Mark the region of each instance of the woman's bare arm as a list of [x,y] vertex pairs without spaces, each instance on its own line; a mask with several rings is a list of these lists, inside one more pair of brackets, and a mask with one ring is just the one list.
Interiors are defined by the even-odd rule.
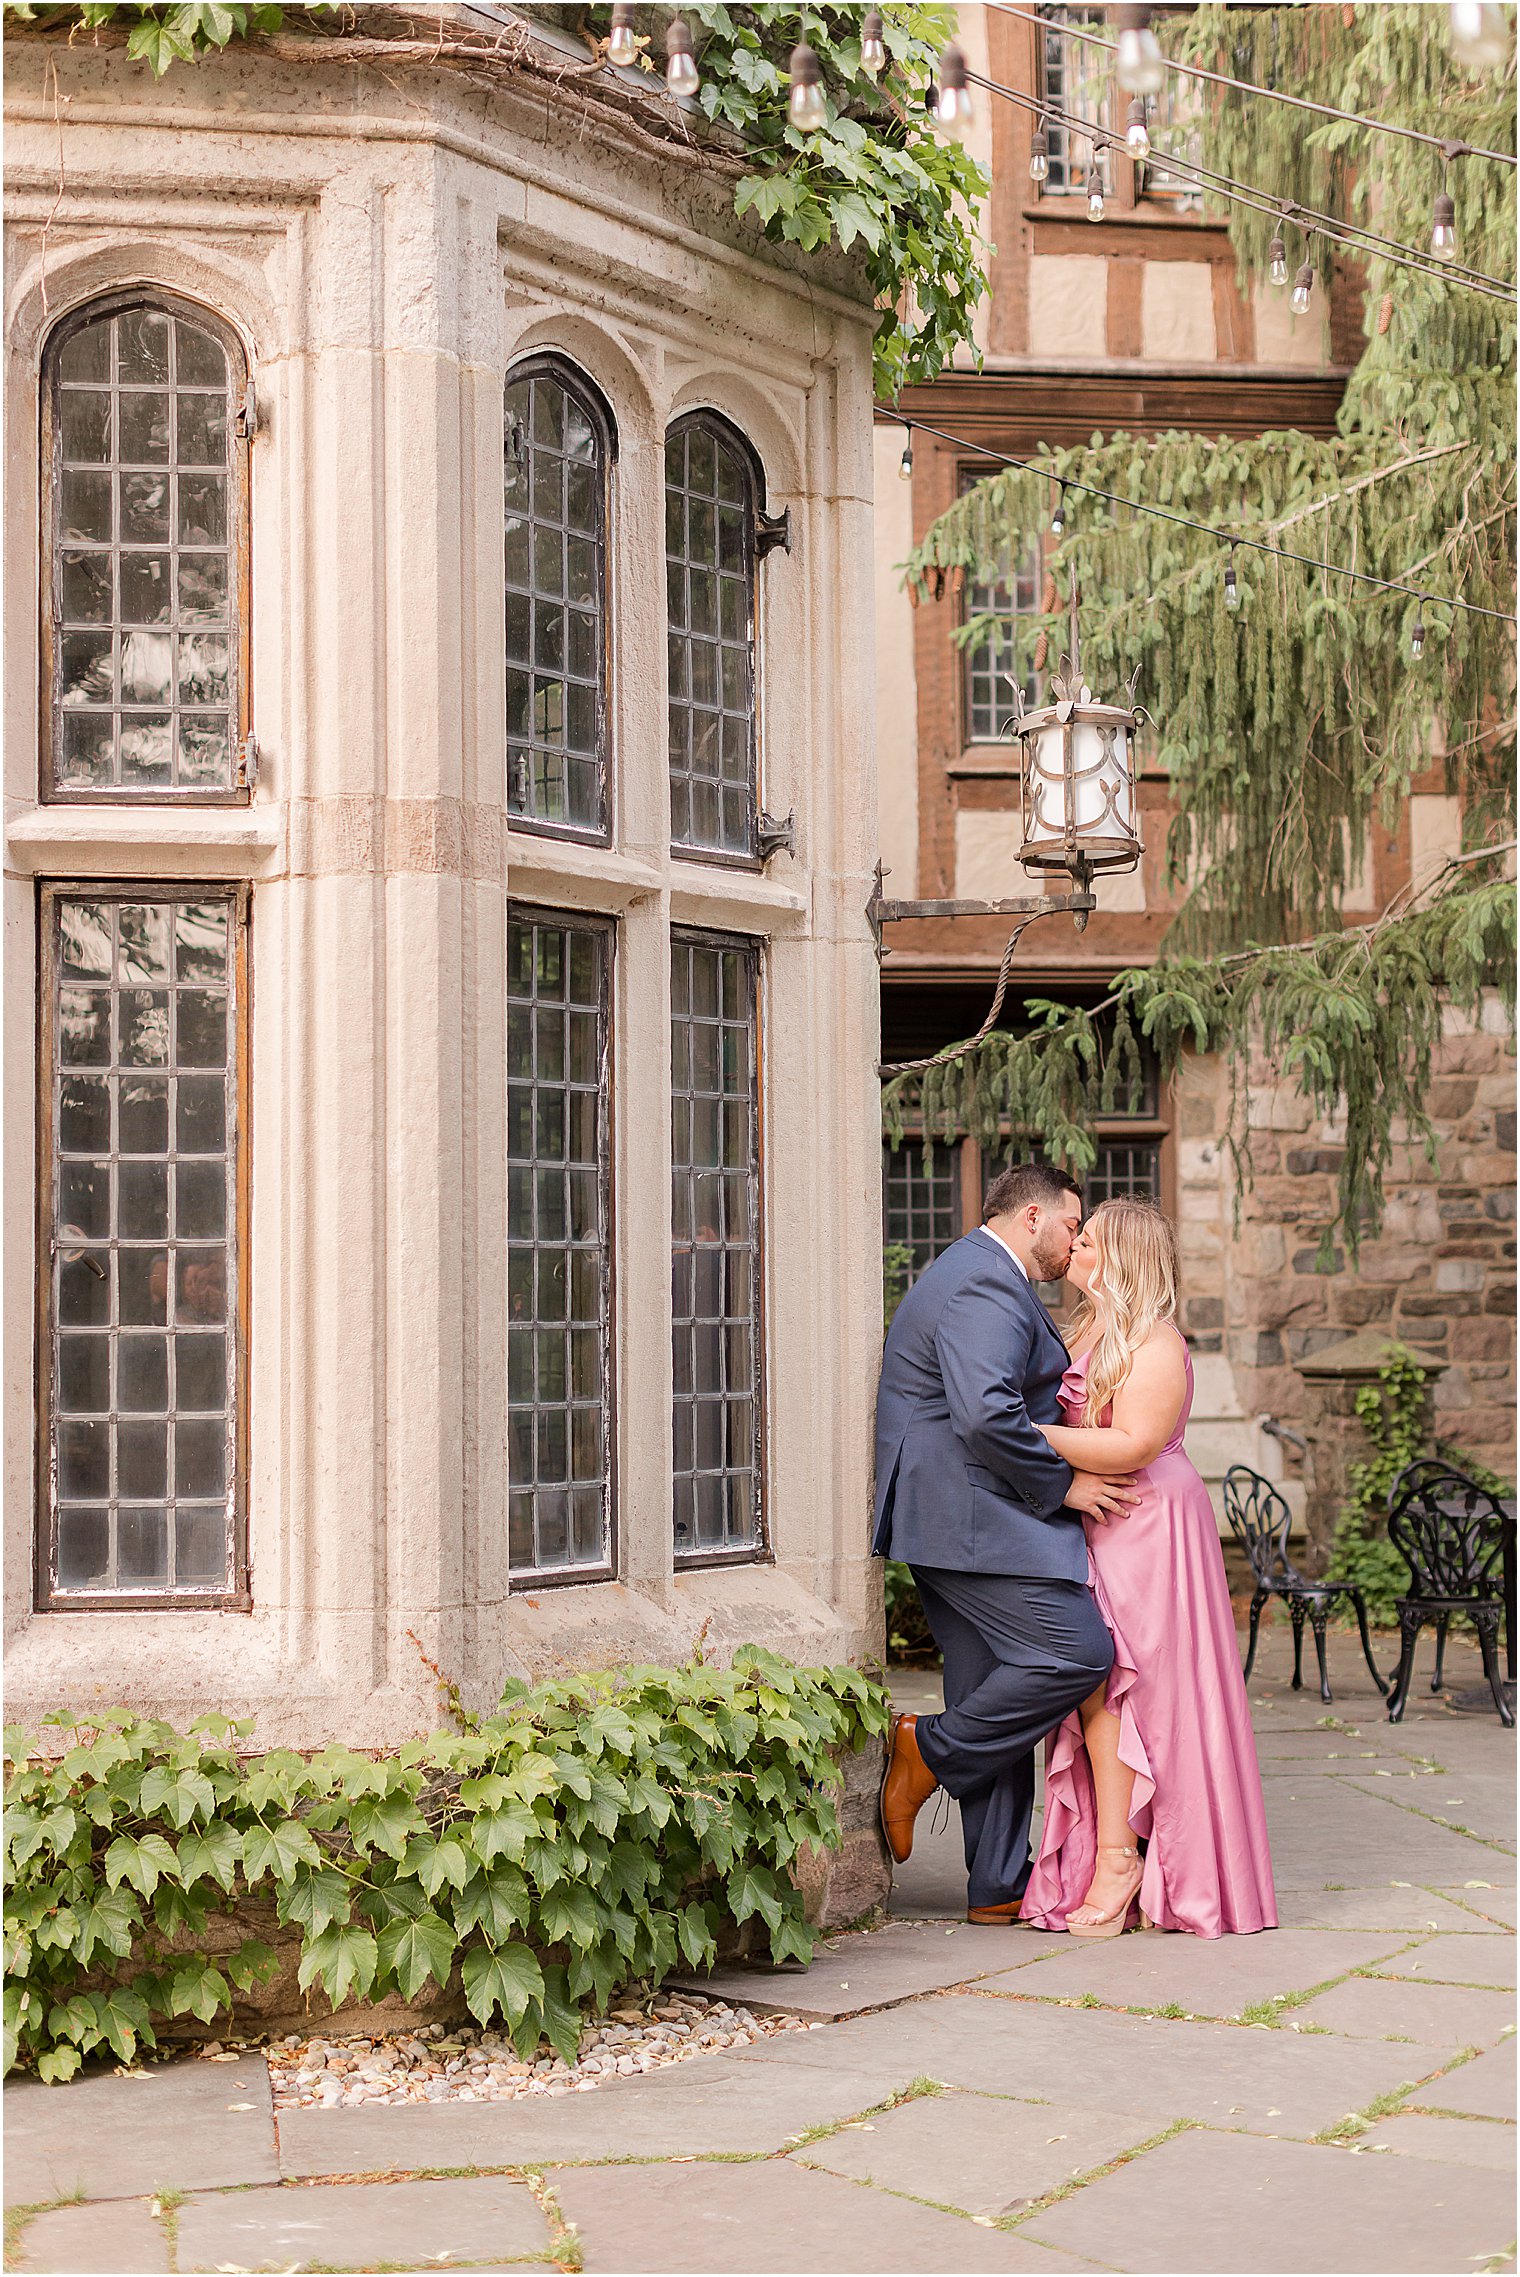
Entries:
[[1179,1333],[1162,1324],[1135,1355],[1131,1372],[1113,1401],[1111,1425],[1088,1427],[1040,1426],[1054,1450],[1074,1467],[1106,1478],[1144,1468],[1160,1452],[1175,1431],[1186,1393],[1184,1350]]

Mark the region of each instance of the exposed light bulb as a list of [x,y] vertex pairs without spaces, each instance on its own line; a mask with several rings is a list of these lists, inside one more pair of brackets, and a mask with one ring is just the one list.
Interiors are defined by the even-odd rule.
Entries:
[[668,92],[678,99],[689,99],[695,96],[700,86],[700,79],[693,55],[690,29],[684,19],[678,16],[672,19],[666,30],[666,51],[667,59],[666,82]]
[[1121,87],[1131,94],[1142,95],[1159,92],[1165,83],[1166,65],[1158,42],[1150,26],[1151,9],[1147,6],[1129,6],[1121,10],[1121,28],[1116,57],[1116,76]]
[[1103,221],[1105,213],[1105,199],[1102,175],[1096,164],[1089,175],[1087,212],[1090,220],[1096,222]]
[[1233,612],[1238,611],[1240,604],[1240,598],[1235,569],[1232,555],[1225,568],[1223,583],[1223,599],[1225,608]]
[[912,435],[911,428],[907,434],[899,465],[899,478],[906,482],[912,479],[914,461]]
[[1049,175],[1048,136],[1043,118],[1037,123],[1031,138],[1031,151],[1029,163],[1029,178],[1036,183],[1044,183]]
[[861,70],[874,81],[880,78],[887,65],[888,58],[883,35],[883,20],[879,9],[867,10],[863,23],[860,56]]
[[1448,261],[1455,259],[1458,244],[1453,200],[1444,190],[1434,201],[1431,251],[1436,257]]
[[827,105],[822,84],[822,73],[818,56],[811,46],[801,42],[791,53],[789,64],[791,83],[788,110],[791,125],[803,133],[815,132],[827,123]]
[[1301,315],[1308,313],[1311,304],[1314,280],[1312,264],[1306,259],[1296,273],[1290,298],[1290,306],[1294,314]]
[[1412,661],[1419,661],[1423,656],[1426,638],[1426,629],[1422,606],[1412,629],[1410,640],[1410,653]]
[[1510,49],[1510,33],[1502,7],[1479,0],[1452,0],[1450,11],[1450,43],[1452,52],[1458,61],[1474,69],[1496,67],[1506,62]]
[[619,67],[632,67],[637,61],[640,43],[635,27],[635,13],[633,0],[615,0],[607,51],[609,63]]
[[1288,284],[1288,271],[1285,244],[1279,233],[1273,237],[1269,246],[1269,278],[1272,286],[1280,288]]
[[1151,146],[1146,119],[1146,106],[1143,98],[1137,96],[1131,102],[1128,108],[1126,134],[1126,149],[1133,160],[1142,161],[1148,157]]
[[1066,525],[1066,488],[1063,483],[1050,525],[1051,534],[1058,540],[1063,536]]
[[959,45],[953,41],[946,46],[941,59],[935,117],[936,125],[953,139],[962,140],[975,121],[975,104],[968,81],[964,54]]

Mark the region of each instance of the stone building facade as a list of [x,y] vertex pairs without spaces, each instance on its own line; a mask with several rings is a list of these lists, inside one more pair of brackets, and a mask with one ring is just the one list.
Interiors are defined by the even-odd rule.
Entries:
[[[985,233],[996,248],[978,333],[985,360],[902,396],[901,410],[916,419],[910,481],[900,480],[903,428],[883,419],[876,436],[878,723],[882,853],[892,897],[989,899],[1032,890],[1016,859],[1022,832],[1007,743],[996,739],[1013,694],[990,654],[966,655],[953,638],[969,607],[1013,617],[1038,605],[1041,533],[997,584],[909,606],[898,567],[929,526],[1000,452],[1019,456],[1117,429],[1247,435],[1287,426],[1327,435],[1361,339],[1361,292],[1345,272],[1301,319],[1265,281],[1243,294],[1225,230],[1206,220],[1166,153],[1189,150],[1186,101],[1150,117],[1154,157],[1146,173],[1111,157],[1102,220],[1087,218],[1087,144],[1052,128],[1048,179],[1030,181],[1031,112],[988,92],[975,133],[994,182]],[[1513,1062],[1496,1005],[1473,1033],[1452,1022],[1431,1096],[1439,1160],[1402,1143],[1388,1172],[1386,1224],[1351,1268],[1317,1271],[1319,1237],[1329,1218],[1340,1139],[1270,1067],[1251,1071],[1252,1186],[1238,1205],[1224,1147],[1226,1070],[1196,1059],[1144,1100],[1141,1114],[1105,1120],[1089,1194],[1148,1193],[1177,1217],[1198,1386],[1189,1447],[1212,1481],[1239,1460],[1277,1480],[1302,1512],[1302,1459],[1260,1420],[1296,1427],[1305,1403],[1294,1363],[1368,1325],[1435,1352],[1448,1363],[1436,1389],[1438,1430],[1485,1463],[1512,1474],[1515,1139]],[[1065,918],[1044,919],[1024,935],[1012,990],[1097,1003],[1115,971],[1154,959],[1174,905],[1163,875],[1169,789],[1163,774],[1141,772],[1142,866],[1132,875],[1098,880],[1098,910],[1080,937]],[[891,924],[883,973],[883,1060],[906,1061],[975,1032],[986,1012],[1008,928],[1001,921],[964,918]],[[974,73],[1099,121],[1113,118],[1108,58],[1068,32],[1110,35],[1101,9],[1045,8],[1048,29],[990,8],[965,7],[959,31]],[[988,1166],[972,1143],[936,1156],[931,1180],[912,1146],[884,1157],[885,1235],[922,1262],[977,1219]],[[1373,826],[1363,871],[1344,904],[1350,922],[1374,913],[1461,848],[1461,817],[1434,762],[1388,826]]]
[[[866,1551],[880,1274],[877,1244],[876,960],[865,913],[876,849],[871,647],[870,307],[854,268],[781,254],[731,212],[737,160],[694,161],[656,84],[584,72],[586,53],[496,7],[428,13],[504,50],[500,68],[460,75],[422,57],[248,44],[154,79],[122,43],[18,32],[8,42],[5,924],[7,1630],[11,1714],[113,1701],[183,1719],[212,1707],[255,1715],[262,1742],[382,1744],[436,1719],[434,1663],[481,1705],[505,1678],[763,1642],[807,1661],[849,1658],[880,1641],[880,1593]],[[360,32],[405,30],[399,12],[371,10]]]

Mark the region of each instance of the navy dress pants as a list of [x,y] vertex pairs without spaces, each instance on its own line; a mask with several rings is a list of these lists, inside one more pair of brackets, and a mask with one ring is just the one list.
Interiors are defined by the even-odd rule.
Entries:
[[1113,1642],[1085,1583],[921,1567],[911,1569],[944,1664],[945,1712],[917,1718],[916,1737],[925,1763],[961,1807],[970,1906],[996,1905],[1022,1895],[1030,1873],[1030,1830],[1034,1793],[1034,1748],[1105,1679],[1113,1660]]

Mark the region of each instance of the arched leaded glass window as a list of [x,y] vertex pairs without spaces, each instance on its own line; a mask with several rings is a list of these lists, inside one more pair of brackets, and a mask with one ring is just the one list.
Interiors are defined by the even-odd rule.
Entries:
[[758,486],[752,456],[737,434],[715,415],[702,411],[672,427],[666,443],[666,518],[669,676],[668,722],[672,844],[678,848],[755,860],[758,846],[755,638]]
[[508,808],[512,817],[548,829],[605,839],[608,831],[606,505],[612,442],[611,423],[587,384],[556,360],[538,360],[510,374],[505,397],[505,537]]
[[248,412],[246,359],[232,329],[203,308],[135,291],[88,304],[62,320],[47,344],[44,372],[44,797],[69,800],[132,799],[233,803],[248,796]]

